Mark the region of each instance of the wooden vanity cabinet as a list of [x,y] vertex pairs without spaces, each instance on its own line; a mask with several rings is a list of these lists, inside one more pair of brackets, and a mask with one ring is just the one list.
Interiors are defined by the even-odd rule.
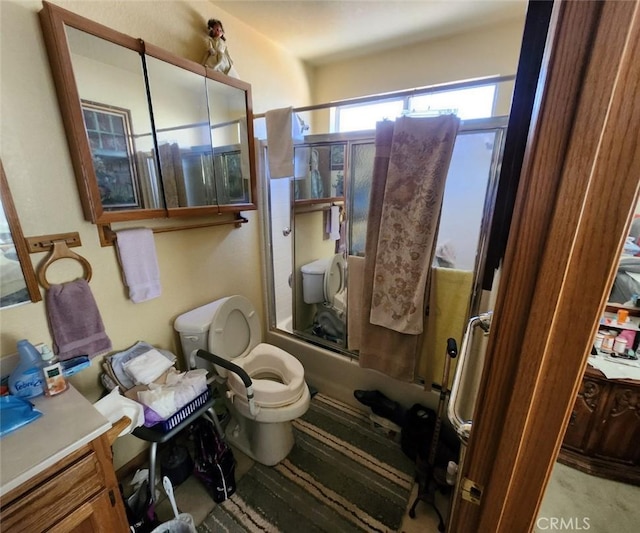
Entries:
[[[112,456],[108,436],[103,434],[6,494],[2,499],[0,513],[0,522],[2,531],[32,533],[51,530],[58,532],[97,532],[112,533],[129,531],[125,510],[112,463]],[[46,447],[46,437],[42,445]]]
[[614,480],[640,485],[640,382],[633,380],[609,380],[598,370],[591,367],[587,367],[567,428],[558,461],[588,473]]

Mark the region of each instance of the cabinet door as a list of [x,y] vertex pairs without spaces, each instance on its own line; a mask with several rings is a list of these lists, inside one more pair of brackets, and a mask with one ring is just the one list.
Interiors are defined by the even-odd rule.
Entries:
[[640,387],[622,384],[611,384],[611,389],[598,430],[599,438],[594,449],[595,456],[635,465],[640,464],[640,426]]
[[255,169],[252,121],[250,117],[251,95],[249,85],[233,78],[224,79],[221,74],[208,70],[206,84],[211,144],[215,159],[214,172],[216,184],[217,201],[222,211],[251,208],[256,204],[255,187]]
[[598,380],[584,378],[573,409],[563,442],[564,446],[580,451],[585,451],[588,443],[588,437],[596,419],[596,414],[598,405],[604,395],[606,385]]
[[118,513],[114,511],[116,495],[111,491],[104,490],[103,492],[84,504],[73,513],[60,522],[55,527],[55,531],[62,533],[97,533],[101,532],[108,533],[125,532],[129,530],[127,523],[122,521],[118,515]]
[[152,125],[148,102],[142,58],[143,46],[139,40],[110,29],[51,4],[44,3],[40,16],[61,110],[85,218],[94,223],[164,216],[165,211],[153,151]]

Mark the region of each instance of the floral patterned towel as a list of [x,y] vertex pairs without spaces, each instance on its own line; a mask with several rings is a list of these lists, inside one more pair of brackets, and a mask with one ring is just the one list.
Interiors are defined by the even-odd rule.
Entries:
[[424,324],[425,296],[435,244],[446,178],[460,121],[455,115],[433,117],[400,117],[395,122],[387,178],[385,186],[374,272],[370,323],[407,334],[417,335],[422,333]]

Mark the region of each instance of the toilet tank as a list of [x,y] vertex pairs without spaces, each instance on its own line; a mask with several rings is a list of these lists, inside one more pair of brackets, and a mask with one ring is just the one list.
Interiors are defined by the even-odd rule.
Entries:
[[325,302],[324,285],[324,278],[327,267],[331,259],[319,259],[301,267],[303,287],[303,301],[308,304],[321,303]]
[[174,322],[174,329],[179,333],[181,342],[183,355],[186,369],[201,368],[211,369],[212,365],[201,358],[191,358],[191,353],[195,350],[202,349],[208,351],[208,335],[211,322],[218,304],[214,302],[187,312],[177,317]]

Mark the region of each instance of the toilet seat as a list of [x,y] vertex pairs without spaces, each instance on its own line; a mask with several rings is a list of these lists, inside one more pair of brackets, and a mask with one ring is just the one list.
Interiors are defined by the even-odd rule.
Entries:
[[[304,379],[304,369],[301,363],[293,356],[280,348],[262,342],[252,350],[247,356],[232,361],[245,370],[252,380],[255,403],[262,408],[276,408],[285,406],[296,402],[302,397],[306,387]],[[229,373],[227,383],[232,394],[242,398],[246,398],[246,389],[240,377],[234,373]]]
[[[261,332],[259,319],[250,301],[244,297],[236,295],[220,300],[214,312],[209,331],[209,347],[211,352],[241,367],[252,378],[255,404],[261,407],[274,408],[289,405],[299,400],[306,386],[303,366],[295,357],[278,347],[264,343],[259,343]],[[231,394],[240,398],[246,398],[246,387],[238,375],[215,364],[216,370],[220,376],[227,378],[227,384]]]
[[340,254],[335,254],[327,263],[324,278],[324,298],[326,303],[330,305],[334,304],[335,296],[343,290],[345,286],[345,264],[343,256]]

